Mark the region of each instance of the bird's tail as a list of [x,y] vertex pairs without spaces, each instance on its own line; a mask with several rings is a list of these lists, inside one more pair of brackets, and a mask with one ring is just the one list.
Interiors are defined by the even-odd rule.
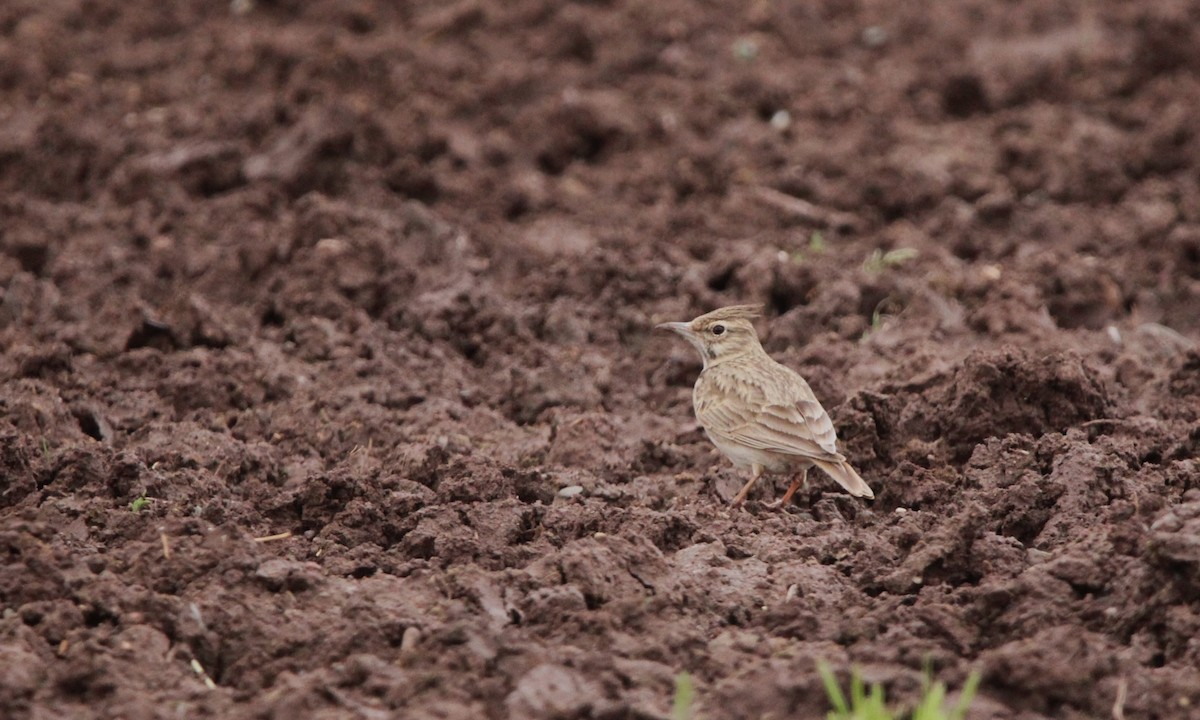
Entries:
[[831,462],[817,460],[816,465],[837,482],[849,493],[854,496],[873,499],[875,494],[863,479],[846,460]]

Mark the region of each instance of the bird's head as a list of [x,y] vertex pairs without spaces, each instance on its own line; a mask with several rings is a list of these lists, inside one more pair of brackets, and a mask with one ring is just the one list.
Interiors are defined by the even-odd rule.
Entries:
[[707,369],[709,365],[758,350],[762,350],[751,320],[761,315],[761,305],[739,305],[721,308],[700,316],[689,322],[670,322],[657,325],[657,329],[670,330],[682,336],[698,350]]

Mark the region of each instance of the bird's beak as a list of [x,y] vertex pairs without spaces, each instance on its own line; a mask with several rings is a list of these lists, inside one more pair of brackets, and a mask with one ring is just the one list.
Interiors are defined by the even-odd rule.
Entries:
[[695,331],[691,328],[691,324],[687,322],[669,322],[656,325],[656,329],[671,331],[680,335],[692,345],[700,355],[706,368],[712,353],[705,346],[704,339]]
[[672,331],[685,337],[695,336],[690,327],[690,324],[685,322],[669,322],[656,325],[656,329]]

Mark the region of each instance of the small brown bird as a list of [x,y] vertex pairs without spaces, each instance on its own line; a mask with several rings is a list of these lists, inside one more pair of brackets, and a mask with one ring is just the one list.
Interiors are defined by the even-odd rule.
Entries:
[[874,498],[873,491],[836,449],[836,433],[830,418],[802,376],[772,359],[761,346],[751,320],[761,315],[760,305],[741,305],[718,309],[687,322],[662,323],[656,327],[679,333],[698,350],[705,365],[694,387],[693,402],[696,416],[714,445],[739,468],[750,468],[750,479],[732,501],[732,507],[740,506],[763,472],[799,472],[776,507],[784,507],[806,480],[809,467],[817,466],[855,497]]

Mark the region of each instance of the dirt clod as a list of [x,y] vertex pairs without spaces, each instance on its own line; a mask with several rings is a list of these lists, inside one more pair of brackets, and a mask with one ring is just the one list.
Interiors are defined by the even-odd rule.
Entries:
[[[1200,697],[1200,385],[1200,31],[1187,2],[804,3],[293,0],[40,2],[0,1],[0,718],[667,718],[679,672],[692,675],[699,718],[821,717],[829,709],[814,664],[858,665],[900,705],[916,699],[926,662],[954,688],[976,667],[985,673],[973,718],[1195,718]],[[740,513],[724,507],[745,480],[716,453],[693,418],[689,396],[701,360],[652,326],[732,303],[762,303],[767,350],[805,375],[837,424],[841,448],[877,492],[873,503],[849,498],[815,470],[790,509],[767,509],[791,478],[766,477]]]

